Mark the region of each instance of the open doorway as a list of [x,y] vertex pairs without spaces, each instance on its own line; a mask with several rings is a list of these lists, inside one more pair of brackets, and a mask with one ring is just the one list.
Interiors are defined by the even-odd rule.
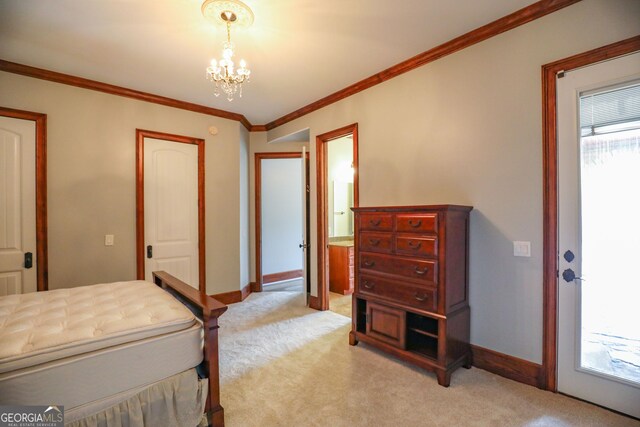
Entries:
[[318,194],[318,297],[311,300],[311,307],[321,310],[331,310],[343,315],[351,317],[351,295],[355,287],[354,266],[354,228],[352,207],[358,206],[358,134],[357,123],[317,136],[316,141],[316,163]]
[[306,293],[306,281],[303,276],[308,269],[308,252],[305,244],[308,240],[303,230],[308,230],[308,156],[299,152],[280,152],[276,153],[255,153],[255,195],[256,217],[256,286],[253,291],[280,291]]

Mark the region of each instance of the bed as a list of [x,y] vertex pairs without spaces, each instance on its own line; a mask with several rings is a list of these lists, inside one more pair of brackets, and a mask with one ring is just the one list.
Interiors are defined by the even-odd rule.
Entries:
[[224,426],[224,411],[220,404],[217,336],[218,318],[227,309],[225,305],[164,272],[153,272],[154,283],[142,281],[119,282],[11,296],[0,298],[0,405],[64,405],[65,425],[73,427],[98,426]]

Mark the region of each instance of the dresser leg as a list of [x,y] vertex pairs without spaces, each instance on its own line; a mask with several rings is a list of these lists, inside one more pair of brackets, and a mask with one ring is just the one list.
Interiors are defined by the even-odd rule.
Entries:
[[349,344],[352,346],[354,346],[358,344],[358,340],[356,339],[355,334],[351,331],[350,330],[349,337]]
[[471,356],[467,356],[465,363],[462,366],[466,369],[470,369],[472,366],[472,360]]
[[445,387],[449,387],[450,383],[451,373],[447,371],[440,370],[436,371],[436,372],[438,383],[441,386]]

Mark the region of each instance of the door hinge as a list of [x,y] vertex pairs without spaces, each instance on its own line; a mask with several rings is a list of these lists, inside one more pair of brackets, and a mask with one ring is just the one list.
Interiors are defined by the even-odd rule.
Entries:
[[559,71],[558,71],[556,75],[558,77],[556,78],[561,78],[565,77],[565,71],[563,70]]

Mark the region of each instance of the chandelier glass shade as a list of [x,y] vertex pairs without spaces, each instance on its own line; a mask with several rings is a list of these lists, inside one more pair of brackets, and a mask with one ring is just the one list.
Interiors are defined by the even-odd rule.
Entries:
[[213,59],[210,65],[206,70],[206,78],[215,84],[214,95],[219,96],[221,92],[225,94],[228,100],[231,102],[237,93],[242,98],[242,87],[243,83],[248,82],[251,72],[248,68],[245,60],[240,60],[237,68],[233,60],[235,48],[235,46],[231,41],[231,24],[236,21],[237,17],[234,12],[227,10],[220,13],[220,18],[226,23],[227,35],[227,41],[223,44],[222,59],[219,60]]

